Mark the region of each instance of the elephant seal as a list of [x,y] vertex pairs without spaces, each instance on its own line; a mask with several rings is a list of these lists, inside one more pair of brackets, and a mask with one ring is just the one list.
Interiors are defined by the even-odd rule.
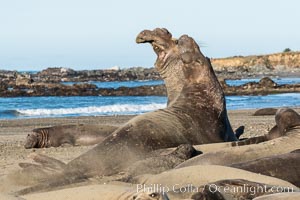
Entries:
[[282,179],[287,181],[297,186],[298,187],[300,187],[300,168],[299,170],[300,162],[300,153],[297,153],[297,151],[293,151],[293,152],[285,154],[271,156],[258,159],[246,162],[230,165],[230,167],[238,168],[241,169],[257,173]]
[[134,179],[134,183],[140,184],[144,184],[145,187],[150,186],[153,184],[160,184],[161,187],[170,188],[174,191],[183,187],[189,186],[199,187],[214,182],[221,180],[236,179],[246,179],[246,180],[264,184],[275,185],[287,187],[291,189],[297,189],[297,187],[290,183],[286,181],[276,178],[258,174],[244,170],[224,166],[212,165],[197,165],[178,169],[174,169],[155,175],[147,175],[139,176]]
[[275,119],[276,123],[276,127],[273,127],[273,131],[271,136],[276,138],[257,144],[235,147],[228,147],[217,151],[213,151],[197,156],[186,161],[176,167],[177,168],[185,167],[195,165],[224,165],[228,166],[236,163],[240,163],[265,157],[287,153],[299,149],[300,137],[300,117],[298,113],[291,109],[281,109],[277,111]]
[[275,115],[278,109],[274,108],[261,108],[263,109],[259,109],[256,111],[255,112],[253,115],[256,116],[260,116],[271,115]]
[[[216,108],[220,114],[221,126],[225,126],[225,132],[223,136],[223,141],[237,141],[237,138],[233,132],[227,115],[226,106],[223,90],[213,70],[209,59],[203,56],[203,55],[200,51],[199,47],[194,40],[186,35],[183,35],[179,40],[173,39],[171,34],[166,28],[158,29],[158,28],[152,31],[148,30],[142,31],[136,38],[136,43],[150,43],[153,47],[154,50],[157,55],[157,59],[155,63],[156,68],[164,80],[167,88],[168,98],[168,104],[172,104],[176,99],[176,105],[173,105],[173,107],[177,106],[189,98],[192,99],[193,95],[187,98],[187,93],[195,94],[197,86],[201,85],[196,79],[197,75],[193,75],[193,71],[201,71],[198,81],[205,85],[205,83],[210,83],[205,87],[212,89],[208,94],[209,100],[216,96],[215,104],[212,109]],[[205,88],[198,88],[200,96],[204,97],[206,92]],[[198,105],[203,104],[204,107],[211,103],[201,100]],[[191,102],[197,102],[197,98],[195,97]],[[194,70],[191,66],[194,65]],[[202,69],[197,70],[198,67]],[[177,98],[181,96],[180,100]],[[184,105],[180,105],[181,108]]]
[[196,165],[221,165],[228,166],[234,164],[253,160],[269,156],[282,154],[287,153],[294,150],[299,148],[300,138],[300,127],[294,130],[290,130],[287,135],[279,138],[273,139],[273,140],[257,144],[235,147],[228,147],[221,150],[208,152],[190,159],[180,164],[175,168],[179,168]]
[[32,133],[28,134],[25,143],[24,147],[27,149],[32,148],[39,148],[58,147],[64,144],[77,145],[93,145],[99,143],[104,140],[104,138],[110,134],[118,128],[116,126],[104,125],[88,125],[81,124],[77,125],[62,125],[50,127],[33,129]]
[[156,29],[153,31],[145,30],[138,35],[136,41],[139,43],[151,43],[157,55],[155,66],[165,70],[176,67],[176,65],[180,65],[184,74],[185,82],[180,94],[173,100],[167,108],[137,116],[133,118],[106,138],[97,146],[68,163],[62,172],[57,175],[61,178],[53,177],[44,184],[44,187],[52,187],[57,182],[64,184],[74,181],[98,175],[112,175],[126,168],[133,163],[146,157],[146,154],[157,149],[176,147],[182,144],[200,144],[229,141],[236,141],[237,139],[231,128],[227,115],[224,94],[211,65],[210,60],[204,57],[195,41],[190,37],[186,35],[181,36],[178,40],[172,39],[172,35],[165,29]]
[[[247,138],[243,140],[231,142],[217,143],[208,144],[196,145],[194,146],[196,150],[203,152],[204,154],[210,152],[218,151],[229,147],[244,146],[244,145],[257,144],[281,137],[286,135],[287,130],[295,124],[298,124],[292,121],[294,121],[299,118],[299,117],[298,113],[291,109],[287,108],[285,109],[281,109],[277,114],[276,120],[278,124],[273,127],[267,134],[260,136],[255,137]],[[235,130],[235,132],[237,137],[239,137],[239,133],[243,131],[244,127],[242,126]],[[278,126],[280,127],[282,128],[278,128]]]
[[206,185],[200,187],[200,192],[196,193],[191,196],[191,199],[198,200],[214,200],[249,199],[253,199],[260,196],[272,194],[276,193],[277,187],[281,191],[286,193],[295,192],[292,188],[285,187],[285,191],[282,191],[282,187],[275,185],[271,185],[250,181],[242,179],[231,179],[227,180],[223,180],[215,182],[209,183]]
[[261,136],[254,137],[239,141],[235,142],[233,141],[231,146],[239,146],[252,144],[256,144],[274,139],[285,135],[289,128],[299,125],[300,125],[300,116],[295,110],[288,108],[284,108],[280,109],[276,109],[275,118],[276,125],[266,134]]
[[65,188],[61,190],[56,191],[52,191],[40,193],[31,194],[23,196],[26,200],[31,200],[54,199],[64,199],[81,200],[86,199],[91,200],[89,199],[110,200],[169,200],[167,194],[156,191],[151,190],[151,188],[148,190],[139,189],[137,185],[132,184],[128,184],[114,181],[106,184],[93,184],[81,186],[77,186],[70,188]]
[[291,129],[296,126],[299,126],[300,124],[300,115],[294,110],[290,108],[282,108],[284,109],[280,109],[276,112],[275,119],[276,124],[280,132],[279,134],[284,133],[285,133],[290,129]]

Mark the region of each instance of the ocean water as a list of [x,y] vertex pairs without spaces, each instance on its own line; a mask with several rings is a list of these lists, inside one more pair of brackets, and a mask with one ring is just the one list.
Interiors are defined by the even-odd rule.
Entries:
[[40,71],[32,70],[28,70],[30,71],[26,70],[24,71],[18,71],[21,73],[36,74]]
[[[130,96],[116,97],[89,96],[87,97],[29,97],[7,98],[0,98],[0,119],[34,118],[45,117],[56,117],[79,116],[89,116],[112,115],[130,115],[139,114],[159,109],[165,108],[167,101],[166,97],[147,96],[143,97]],[[300,106],[300,93],[290,93],[286,94],[281,94],[262,96],[226,96],[227,110],[244,109],[249,109],[269,107],[289,107]]]
[[28,97],[6,98],[0,98],[0,119],[7,118],[9,119],[14,118],[25,118],[48,117],[82,116],[111,115],[127,115],[138,114],[166,107],[166,97],[145,96],[137,97],[131,96],[113,97],[91,96],[82,97],[76,96],[74,97]]
[[[113,97],[91,96],[87,96],[85,97],[27,97],[5,98],[0,98],[0,119],[34,118],[43,117],[56,117],[79,116],[119,115],[131,115],[143,113],[166,107],[167,101],[167,97],[145,96],[133,96]],[[262,96],[226,96],[227,110],[244,109],[253,109],[269,107],[291,107],[300,106],[300,93],[290,93],[286,94],[281,94]],[[145,85],[156,85],[163,84],[163,81],[159,80],[160,81],[137,81],[115,82],[89,82],[97,85],[100,88],[118,88],[123,86],[128,87],[135,87]],[[300,78],[277,78],[279,79],[272,79],[279,84],[291,84],[300,83]],[[258,82],[261,79],[242,79],[240,80],[227,80],[228,85],[240,85],[252,81]],[[66,82],[63,84],[74,84],[74,82]]]

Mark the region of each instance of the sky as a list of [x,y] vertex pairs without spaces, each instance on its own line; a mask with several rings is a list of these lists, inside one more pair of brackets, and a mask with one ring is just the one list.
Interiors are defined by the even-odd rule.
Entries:
[[300,28],[299,24],[300,16],[300,1],[296,0],[190,0],[183,1],[175,0],[154,0],[148,1],[134,0],[0,0],[0,69],[19,70],[40,70],[49,67],[67,67],[75,69],[102,69],[117,66],[124,68],[136,66],[153,67],[156,57],[149,44],[136,44],[135,39],[138,33],[145,29],[153,29],[157,27],[166,27],[176,39],[185,33],[197,40],[202,52],[208,57],[215,58],[239,55],[253,55],[280,52],[287,48],[294,50],[300,50]]

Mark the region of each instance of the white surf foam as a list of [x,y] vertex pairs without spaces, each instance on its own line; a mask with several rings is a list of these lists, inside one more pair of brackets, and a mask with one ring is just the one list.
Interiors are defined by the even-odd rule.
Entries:
[[17,110],[17,111],[20,115],[31,116],[38,116],[59,115],[85,115],[96,114],[100,115],[111,114],[135,114],[142,113],[159,109],[165,108],[167,104],[163,104],[153,103],[154,104],[140,105],[124,104],[120,104],[104,106],[95,107],[95,106],[90,107],[70,108],[48,109],[26,109],[22,110],[22,109]]

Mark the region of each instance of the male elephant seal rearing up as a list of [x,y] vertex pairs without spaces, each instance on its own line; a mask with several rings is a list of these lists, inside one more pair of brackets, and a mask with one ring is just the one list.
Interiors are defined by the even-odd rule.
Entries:
[[[69,183],[77,179],[89,177],[97,175],[109,175],[114,174],[127,167],[134,162],[145,157],[147,153],[154,150],[163,148],[176,147],[182,144],[199,144],[212,143],[237,140],[232,130],[227,117],[224,94],[212,68],[210,61],[204,57],[195,41],[190,37],[186,35],[181,36],[178,40],[172,39],[172,35],[165,29],[156,29],[152,31],[146,30],[141,32],[136,39],[137,43],[151,43],[157,56],[155,67],[165,71],[170,69],[181,67],[185,82],[179,95],[170,102],[167,108],[148,113],[135,117],[104,139],[104,141],[89,151],[76,158],[67,164],[63,171],[59,176],[64,177],[65,181],[60,180],[59,183]],[[49,179],[44,186],[54,186],[57,181],[56,176],[52,183]]]

